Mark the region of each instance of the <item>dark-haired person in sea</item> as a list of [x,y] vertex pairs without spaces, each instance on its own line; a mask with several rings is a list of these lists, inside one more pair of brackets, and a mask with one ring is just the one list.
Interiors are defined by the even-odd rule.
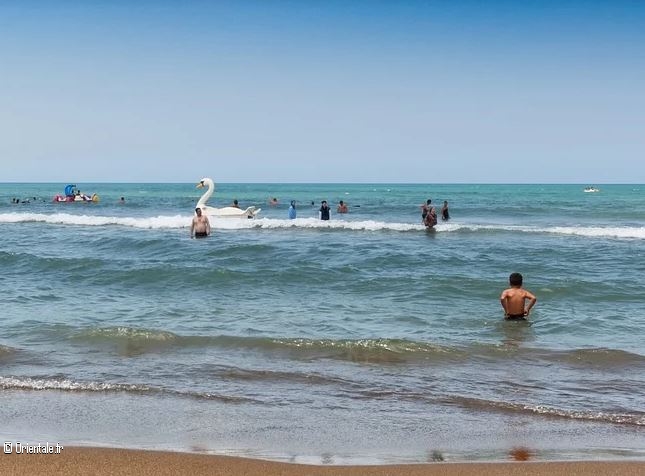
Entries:
[[449,212],[448,203],[445,199],[441,210],[442,220],[444,221],[448,221],[450,218]]
[[510,288],[503,291],[500,297],[500,301],[504,311],[504,318],[507,320],[527,320],[531,310],[537,302],[537,298],[530,292],[522,287],[523,283],[523,276],[519,273],[511,273],[509,277]]
[[326,220],[330,220],[330,209],[326,200],[321,201],[321,206],[319,210],[320,219],[326,221]]
[[288,218],[291,219],[295,219],[297,214],[296,211],[296,202],[295,200],[291,200],[290,205],[288,211]]
[[432,229],[437,223],[437,218],[436,211],[432,203],[431,199],[428,199],[424,205],[422,205],[422,223],[425,225],[427,229]]
[[210,223],[207,217],[202,214],[201,208],[197,207],[195,210],[196,215],[193,219],[191,225],[191,237],[198,238],[204,238],[210,235],[211,230]]

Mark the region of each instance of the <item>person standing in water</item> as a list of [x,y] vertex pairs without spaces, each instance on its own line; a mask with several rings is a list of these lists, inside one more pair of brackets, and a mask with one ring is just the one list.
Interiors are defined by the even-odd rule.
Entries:
[[425,205],[422,206],[422,223],[429,229],[434,227],[437,223],[437,217],[435,208],[432,205],[431,199],[428,199]]
[[442,220],[444,221],[448,221],[450,218],[449,212],[448,203],[445,199],[441,210]]
[[211,230],[210,223],[207,217],[202,214],[201,208],[197,207],[195,210],[196,215],[193,219],[191,225],[190,234],[191,232],[191,238],[204,238],[210,235]]
[[523,276],[519,273],[511,273],[509,277],[510,288],[503,291],[500,297],[500,301],[504,311],[504,318],[507,320],[527,320],[531,310],[538,300],[532,293],[522,287],[523,283]]
[[346,203],[345,204],[343,200],[340,200],[337,208],[337,212],[340,213],[348,213],[348,207]]
[[321,201],[321,206],[319,211],[320,213],[320,219],[323,220],[330,220],[330,209],[328,205],[326,200]]
[[297,201],[293,200],[290,202],[290,206],[288,210],[288,218],[291,219],[295,219],[296,217],[296,202]]

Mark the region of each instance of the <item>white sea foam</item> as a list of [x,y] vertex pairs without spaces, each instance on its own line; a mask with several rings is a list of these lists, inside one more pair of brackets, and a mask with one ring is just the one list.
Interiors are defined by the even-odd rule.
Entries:
[[27,213],[9,213],[7,214],[0,214],[0,223],[18,223],[35,222],[55,224],[85,226],[100,226],[115,225],[138,228],[149,229],[168,229],[189,227],[192,217],[179,215],[171,216],[143,217],[127,217],[105,216],[80,215],[61,213],[49,214]]
[[[255,227],[267,229],[286,228],[332,229],[341,230],[372,231],[388,230],[395,231],[401,231],[424,230],[423,225],[416,223],[384,222],[373,220],[352,221],[348,220],[333,220],[325,221],[314,218],[279,219],[262,218],[248,221],[249,227]],[[230,222],[233,228],[239,227],[230,221],[221,220],[215,223],[225,229]]]
[[152,394],[161,393],[179,396],[211,400],[218,400],[229,403],[250,402],[258,402],[251,398],[240,396],[221,395],[213,393],[205,393],[165,389],[149,385],[99,382],[81,382],[65,378],[59,379],[44,379],[25,377],[20,378],[0,376],[0,390],[48,391],[52,390],[64,392],[95,392],[99,393],[112,392],[119,392],[139,394]]
[[[50,214],[26,213],[8,213],[0,215],[0,223],[22,223],[35,222],[55,224],[83,226],[106,226],[111,225],[150,229],[176,229],[189,227],[193,215],[183,215],[148,217],[127,217],[78,215],[62,213]],[[371,220],[359,221],[323,221],[313,218],[299,218],[294,220],[282,219],[258,218],[250,220],[246,219],[216,218],[210,217],[211,226],[216,229],[249,229],[256,228],[273,229],[297,227],[302,228],[363,230],[373,231],[382,230],[402,231],[423,230],[423,226],[416,223],[389,223]]]
[[150,390],[150,387],[143,385],[117,384],[94,382],[79,382],[67,379],[46,379],[3,377],[0,376],[0,389],[40,390],[86,391],[98,392],[115,391],[129,391],[142,392]]
[[631,239],[645,239],[645,227],[635,227],[631,226],[619,227],[599,227],[579,226],[561,227],[563,226],[547,227],[539,227],[508,225],[482,225],[460,224],[450,224],[437,227],[438,231],[474,231],[506,231],[522,233],[545,233],[589,237]]
[[645,227],[554,227],[548,230],[548,232],[553,233],[569,235],[573,235],[593,237],[607,237],[614,238],[637,239],[645,239]]
[[[301,228],[364,231],[395,231],[399,232],[424,231],[424,226],[418,223],[388,222],[373,220],[337,220],[323,221],[315,218],[279,219],[267,218],[245,219],[217,218],[210,217],[211,224],[214,229],[228,230],[262,228],[269,229]],[[148,217],[127,217],[80,215],[61,213],[50,214],[28,213],[0,213],[0,223],[23,223],[34,222],[81,226],[120,226],[144,229],[179,229],[189,227],[193,215],[180,215]],[[493,224],[489,225],[450,222],[446,224],[440,223],[435,228],[438,233],[458,232],[503,231],[522,233],[546,233],[587,237],[629,239],[645,239],[645,227],[628,226],[620,227],[563,226],[543,227]]]

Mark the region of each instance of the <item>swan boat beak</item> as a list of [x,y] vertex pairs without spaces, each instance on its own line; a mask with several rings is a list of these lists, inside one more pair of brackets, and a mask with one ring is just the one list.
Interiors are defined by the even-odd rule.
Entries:
[[199,181],[201,182],[197,183],[196,188],[203,188],[205,186],[203,181]]

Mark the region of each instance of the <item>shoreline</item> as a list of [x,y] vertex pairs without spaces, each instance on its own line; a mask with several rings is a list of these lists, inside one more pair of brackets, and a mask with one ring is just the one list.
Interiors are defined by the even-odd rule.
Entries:
[[233,405],[215,400],[204,401],[175,397],[106,392],[43,391],[10,390],[0,393],[0,406],[8,410],[3,425],[4,440],[25,444],[62,443],[66,448],[109,448],[116,450],[171,452],[204,456],[217,455],[316,467],[367,466],[371,467],[428,464],[469,464],[511,461],[510,452],[524,448],[529,462],[586,461],[645,461],[645,452],[642,447],[643,427],[562,419],[538,418],[522,415],[467,411],[456,407],[406,415],[394,411],[377,419],[370,419],[370,407],[356,408],[350,415],[343,410],[309,408],[305,410],[292,406],[258,408],[254,405]]
[[466,476],[521,475],[529,476],[534,475],[566,476],[585,475],[620,475],[625,476],[645,474],[645,460],[641,461],[593,461],[475,462],[404,464],[382,465],[313,465],[271,461],[232,456],[148,450],[90,447],[65,447],[60,454],[2,454],[0,461],[0,474],[23,475],[57,474],[74,475],[94,474],[99,475],[108,474],[113,475],[130,474],[159,476],[180,474],[203,475],[227,475],[250,474],[297,476],[302,475],[321,476],[340,475],[351,476],[372,475],[376,476],[421,475],[462,475]]

